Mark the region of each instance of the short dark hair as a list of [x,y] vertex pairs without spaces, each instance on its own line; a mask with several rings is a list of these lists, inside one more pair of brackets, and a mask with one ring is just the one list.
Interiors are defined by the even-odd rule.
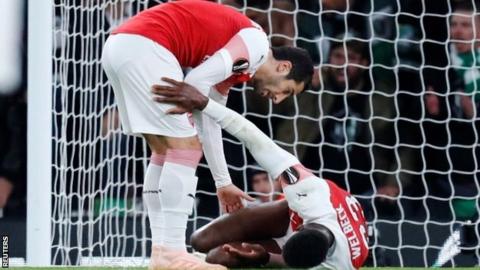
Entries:
[[456,2],[458,3],[454,4],[453,9],[454,12],[459,10],[475,12],[476,10],[475,3],[463,1],[461,2]]
[[[456,3],[453,7],[453,13],[457,13],[460,11],[472,12],[473,14],[474,19],[478,22],[480,18],[479,14],[477,12],[477,8],[479,7],[478,3],[474,2],[462,2],[464,1]],[[454,15],[452,14],[451,14],[452,16]]]
[[329,239],[327,235],[319,230],[311,229],[302,229],[293,235],[285,244],[282,251],[282,255],[285,262],[289,267],[298,268],[308,268],[320,265],[325,259],[331,243],[332,239]]
[[282,46],[280,47],[272,47],[272,53],[273,57],[277,60],[289,60],[292,64],[292,68],[286,78],[287,79],[292,79],[298,83],[304,82],[304,89],[309,88],[312,78],[314,70],[313,62],[308,52],[304,49],[286,46]]

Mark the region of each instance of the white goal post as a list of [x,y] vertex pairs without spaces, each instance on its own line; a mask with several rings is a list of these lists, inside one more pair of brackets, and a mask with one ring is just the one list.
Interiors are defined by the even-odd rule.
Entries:
[[52,178],[52,166],[51,162],[52,146],[52,79],[52,30],[53,26],[52,7],[53,1],[49,0],[42,1],[28,0],[28,116],[27,148],[28,154],[27,162],[28,166],[27,173],[28,177],[27,188],[27,264],[31,266],[46,266],[51,264],[51,210],[52,192],[51,188]]

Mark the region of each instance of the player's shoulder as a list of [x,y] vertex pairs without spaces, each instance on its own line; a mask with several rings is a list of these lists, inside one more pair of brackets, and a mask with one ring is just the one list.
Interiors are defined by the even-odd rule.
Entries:
[[262,64],[266,61],[270,49],[268,37],[263,30],[253,26],[251,27],[247,27],[240,30],[238,34],[242,39],[248,51],[249,57],[249,62],[250,69],[254,71]]
[[336,194],[340,194],[344,196],[349,196],[350,194],[348,191],[340,187],[334,182],[328,179],[322,179],[328,186],[331,192]]
[[260,50],[268,50],[269,48],[269,42],[268,37],[264,31],[260,28],[256,27],[254,25],[240,29],[238,33],[242,38],[247,45],[255,45],[256,48]]

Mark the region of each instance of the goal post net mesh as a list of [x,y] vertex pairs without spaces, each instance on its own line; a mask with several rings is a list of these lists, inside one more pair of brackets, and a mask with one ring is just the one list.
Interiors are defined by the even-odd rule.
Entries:
[[[433,264],[446,238],[462,224],[472,223],[463,227],[461,239],[472,244],[467,255],[460,255],[446,264],[460,265],[466,262],[478,263],[477,239],[478,179],[477,89],[480,76],[477,65],[480,56],[476,41],[477,21],[475,3],[467,0],[460,9],[457,1],[429,1],[399,0],[340,1],[336,0],[312,1],[286,0],[270,1],[225,0],[220,2],[231,5],[260,24],[268,34],[273,45],[295,45],[307,49],[318,67],[309,90],[277,106],[256,96],[247,85],[234,87],[230,93],[228,106],[242,114],[257,125],[279,145],[295,154],[310,169],[353,193],[363,205],[370,225],[372,265],[429,266]],[[53,81],[53,156],[52,264],[75,265],[95,262],[109,264],[117,258],[137,258],[136,264],[145,264],[150,252],[150,233],[141,195],[144,172],[149,161],[149,148],[142,139],[122,134],[112,89],[103,72],[100,61],[103,45],[111,30],[136,13],[163,2],[143,0],[54,0]],[[251,178],[259,169],[240,142],[225,134],[224,144],[227,161],[234,183],[261,200],[275,199],[275,185],[271,180],[268,188],[252,183]],[[199,179],[195,209],[189,220],[188,234],[220,214],[214,186],[206,164],[202,163],[198,171]]]

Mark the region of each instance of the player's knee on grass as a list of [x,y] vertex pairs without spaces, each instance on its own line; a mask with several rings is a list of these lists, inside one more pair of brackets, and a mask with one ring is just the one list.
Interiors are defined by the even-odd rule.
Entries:
[[319,224],[315,224],[314,228],[303,228],[292,236],[285,244],[282,251],[282,255],[285,262],[288,266],[296,268],[308,268],[320,265],[325,259],[329,249],[334,240],[333,236],[327,228]]

